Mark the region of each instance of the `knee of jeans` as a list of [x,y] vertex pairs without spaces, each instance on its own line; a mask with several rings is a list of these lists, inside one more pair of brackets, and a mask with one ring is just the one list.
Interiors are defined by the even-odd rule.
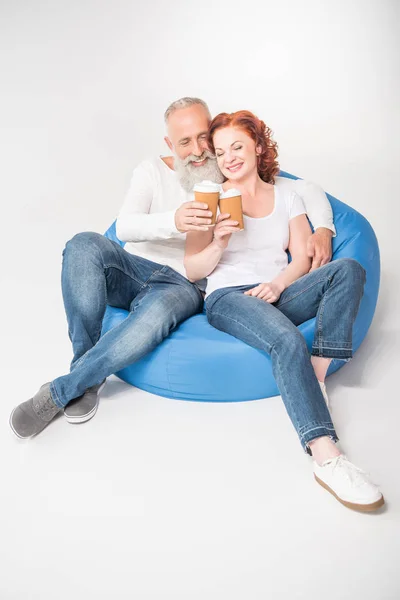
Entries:
[[286,354],[294,350],[297,352],[302,349],[308,352],[306,342],[304,337],[300,331],[297,327],[293,326],[280,333],[273,344],[273,348],[283,350]]
[[67,253],[76,253],[82,256],[82,252],[87,252],[88,249],[97,249],[104,239],[105,240],[104,236],[98,233],[94,232],[81,232],[76,234],[72,239],[68,241],[63,251],[63,257]]
[[338,260],[338,266],[342,272],[344,272],[348,278],[352,280],[353,283],[359,282],[364,284],[366,280],[366,271],[358,261],[352,258],[343,258]]

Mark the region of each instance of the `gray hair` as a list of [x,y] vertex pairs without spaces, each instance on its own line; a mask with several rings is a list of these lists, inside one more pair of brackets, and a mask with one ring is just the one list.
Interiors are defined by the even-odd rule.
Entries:
[[168,120],[171,114],[177,110],[187,108],[194,105],[199,105],[203,106],[207,113],[211,121],[211,114],[209,109],[206,103],[202,100],[198,98],[194,97],[184,97],[177,100],[170,104],[166,111],[165,110],[164,117],[165,123],[168,123]]

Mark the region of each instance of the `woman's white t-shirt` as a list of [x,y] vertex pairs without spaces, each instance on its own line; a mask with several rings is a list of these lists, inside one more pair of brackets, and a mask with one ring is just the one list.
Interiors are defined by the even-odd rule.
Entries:
[[274,189],[274,209],[267,217],[254,218],[244,215],[245,230],[232,234],[228,246],[224,251],[220,261],[214,271],[208,276],[206,292],[206,297],[217,289],[233,286],[257,284],[272,281],[288,264],[288,256],[286,251],[289,244],[289,220],[306,212],[302,199],[295,191],[283,188],[279,189],[275,184]]

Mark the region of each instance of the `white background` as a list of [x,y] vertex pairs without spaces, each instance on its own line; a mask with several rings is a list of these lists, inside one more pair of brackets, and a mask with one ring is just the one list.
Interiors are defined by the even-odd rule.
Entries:
[[[0,0],[0,140],[2,372],[1,432],[2,484],[0,523],[1,570],[0,593],[1,600],[72,598],[207,599],[316,598],[391,600],[399,597],[400,501],[398,450],[399,395],[396,374],[399,362],[398,268],[399,176],[399,2],[395,0],[213,1]],[[31,396],[43,382],[67,372],[70,352],[59,284],[62,248],[74,233],[85,230],[104,231],[117,215],[134,166],[145,157],[165,152],[163,113],[170,102],[184,95],[200,96],[208,102],[212,113],[250,108],[274,130],[283,169],[321,184],[326,190],[363,213],[373,225],[381,246],[382,286],[376,315],[368,336],[353,361],[328,380],[335,421],[343,446],[350,458],[371,472],[387,498],[387,510],[378,515],[360,515],[345,509],[313,482],[309,460],[304,456],[279,398],[223,406],[173,401],[152,396],[111,378],[98,413],[90,424],[74,428],[60,419],[28,444],[13,438],[6,421],[13,406]]]

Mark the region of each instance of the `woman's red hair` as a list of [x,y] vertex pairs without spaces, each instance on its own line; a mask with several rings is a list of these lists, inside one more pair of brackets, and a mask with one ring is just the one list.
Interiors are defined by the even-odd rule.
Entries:
[[261,179],[268,183],[274,184],[274,178],[280,170],[277,160],[277,143],[273,141],[271,129],[266,126],[265,123],[249,111],[243,110],[231,114],[225,113],[221,113],[214,118],[209,127],[207,140],[211,151],[215,154],[215,148],[213,142],[214,135],[217,130],[228,127],[234,127],[239,128],[246,132],[253,140],[257,146],[261,146],[261,152],[258,156],[257,167],[258,173]]

